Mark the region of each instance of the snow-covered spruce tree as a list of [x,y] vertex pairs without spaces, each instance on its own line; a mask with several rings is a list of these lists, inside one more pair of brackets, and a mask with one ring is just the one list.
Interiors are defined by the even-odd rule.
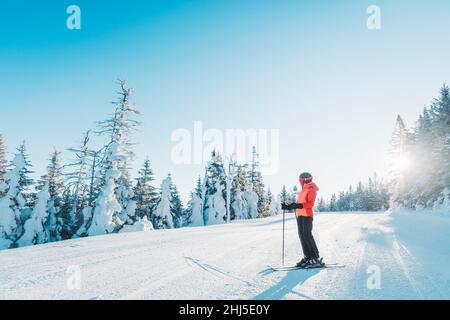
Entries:
[[337,204],[337,199],[336,194],[333,193],[331,196],[329,204],[329,208],[328,208],[330,212],[334,212],[338,211]]
[[191,192],[190,196],[185,213],[186,219],[184,222],[184,226],[193,226],[191,227],[199,226],[204,226],[203,207],[203,202],[202,198],[203,192],[203,184],[200,177],[198,177],[195,190],[194,192]]
[[[131,144],[129,137],[139,124],[139,122],[133,119],[133,115],[139,114],[130,100],[132,90],[126,87],[126,82],[119,80],[119,84],[120,88],[118,101],[113,103],[115,108],[114,113],[111,117],[104,121],[99,122],[99,134],[107,136],[109,141],[105,147],[104,156],[101,163],[102,171],[102,180],[99,188],[100,192],[96,201],[95,206],[92,223],[88,231],[88,235],[96,235],[108,233],[119,230],[126,222],[133,222],[135,219],[135,212],[131,209],[136,208],[134,197],[130,182],[128,184],[127,164],[132,156]],[[120,190],[120,195],[116,194],[117,190]],[[124,189],[129,190],[129,192],[124,192]]]
[[24,145],[20,146],[11,164],[11,169],[9,169],[5,175],[5,180],[2,186],[2,190],[4,195],[0,200],[0,249],[5,249],[13,246],[15,242],[23,233],[23,222],[26,218],[22,213],[27,204],[27,191],[32,182],[28,175],[30,172],[29,168],[30,164],[27,159]]
[[152,223],[155,229],[167,229],[174,228],[174,224],[172,212],[172,180],[170,174],[162,181],[160,194],[158,202],[155,208],[152,212]]
[[156,188],[152,184],[154,177],[153,172],[150,165],[150,162],[147,158],[144,162],[143,166],[138,172],[139,176],[136,180],[136,184],[134,188],[134,198],[136,202],[136,216],[140,218],[146,217],[150,219],[151,212],[156,204],[158,198],[158,194]]
[[[0,184],[4,181],[4,177],[7,171],[8,163],[6,159],[6,148],[4,144],[3,136],[0,133]],[[1,190],[0,192],[0,197],[1,195]]]
[[279,196],[281,203],[290,203],[290,200],[288,192],[285,185],[283,185],[282,189],[279,195]]
[[[247,219],[254,219],[261,215],[258,211],[259,202],[260,203],[258,194],[253,190],[253,184],[251,181],[247,181],[246,188],[245,186],[245,190],[243,193],[243,197],[245,200],[246,207],[247,211]],[[261,212],[265,212],[266,208],[262,208]]]
[[244,219],[248,219],[248,211],[247,204],[244,198],[243,194],[245,190],[247,178],[247,165],[235,165],[233,181],[231,187],[231,218],[232,220],[236,219],[240,220]]
[[281,211],[281,206],[279,202],[275,198],[273,194],[269,188],[266,194],[266,208],[267,206],[266,212],[268,212],[267,216],[271,216],[278,215]]
[[258,204],[257,208],[258,212],[257,217],[263,217],[267,215],[267,208],[265,204],[266,203],[265,194],[265,189],[263,181],[262,175],[259,169],[259,156],[256,150],[256,146],[253,146],[252,151],[252,159],[249,172],[248,171],[250,181],[252,186],[252,190],[257,193],[258,199]]
[[32,165],[29,159],[28,154],[26,150],[25,141],[24,141],[17,150],[24,162],[24,166],[20,172],[20,177],[19,182],[22,189],[22,193],[24,197],[26,202],[26,206],[30,207],[34,205],[35,194],[32,190],[32,186],[34,185],[34,180],[29,175],[35,172],[31,171]]
[[25,221],[24,226],[24,232],[22,236],[18,239],[16,244],[20,247],[25,246],[36,244],[47,243],[50,239],[49,233],[46,227],[47,221],[49,217],[49,202],[50,198],[49,187],[49,183],[45,182],[38,194],[33,210],[29,219]]
[[441,89],[439,98],[434,101],[430,108],[432,123],[432,131],[435,138],[433,158],[437,163],[436,174],[437,172],[437,178],[432,185],[435,192],[438,196],[437,199],[434,199],[433,207],[437,208],[442,207],[446,209],[450,208],[450,88],[445,84]]
[[[59,237],[63,240],[86,235],[87,227],[90,223],[92,219],[92,212],[93,208],[91,203],[94,196],[93,191],[92,180],[91,173],[96,170],[95,160],[91,166],[91,155],[94,155],[94,160],[98,157],[97,153],[89,149],[90,137],[90,131],[87,131],[84,135],[80,146],[76,148],[70,148],[67,150],[74,154],[74,161],[66,166],[67,172],[64,174],[66,186],[57,218],[56,229],[60,229]],[[52,238],[57,237],[58,232],[52,232]]]
[[197,193],[193,192],[191,192],[190,199],[187,206],[187,217],[188,219],[185,225],[190,227],[203,226],[204,226],[203,211],[203,202],[201,198]]
[[185,213],[186,217],[185,226],[201,226],[205,225],[204,216],[204,212],[203,208],[204,204],[203,197],[205,193],[205,186],[199,175],[194,192],[191,192],[190,195],[189,201],[188,201]]
[[184,210],[180,195],[176,186],[173,182],[171,188],[171,213],[173,217],[174,225],[175,228],[181,228],[185,223],[187,219],[185,210]]
[[123,169],[125,170],[121,170],[121,175],[117,181],[116,196],[118,201],[122,208],[122,210],[117,216],[119,221],[121,221],[121,224],[128,224],[133,225],[137,220],[136,212],[137,204],[135,197],[134,192],[129,173],[128,169]]
[[221,155],[217,151],[212,151],[211,158],[206,167],[205,179],[205,183],[204,210],[205,224],[218,224],[226,222],[226,176]]
[[323,212],[327,211],[326,204],[326,203],[323,197],[320,197],[317,202],[316,210],[319,212]]
[[[61,240],[62,222],[60,215],[61,207],[62,209],[65,187],[63,181],[63,177],[61,161],[61,153],[55,149],[50,159],[50,163],[47,167],[47,173],[41,177],[38,188],[39,192],[37,197],[37,201],[40,201],[40,197],[42,197],[41,191],[47,188],[49,196],[47,209],[48,213],[44,228],[46,230],[48,237],[47,241],[56,241]],[[35,210],[33,209],[33,215]]]
[[117,222],[117,214],[122,211],[122,207],[118,201],[115,193],[116,185],[116,179],[120,176],[120,172],[117,167],[117,162],[120,156],[119,147],[117,143],[112,143],[108,146],[106,157],[110,163],[104,174],[103,181],[104,181],[97,199],[91,224],[87,232],[89,236],[101,235],[115,231],[121,223]]

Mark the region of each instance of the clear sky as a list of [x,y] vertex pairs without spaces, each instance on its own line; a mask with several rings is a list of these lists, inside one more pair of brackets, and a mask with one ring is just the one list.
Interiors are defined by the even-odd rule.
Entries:
[[[408,125],[412,125],[424,105],[429,103],[444,82],[450,82],[450,2],[445,0],[424,1],[317,1],[217,0],[165,1],[48,1],[3,0],[0,4],[0,109],[0,131],[4,136],[10,154],[25,138],[35,171],[42,174],[53,147],[62,150],[77,144],[82,133],[111,112],[110,101],[115,99],[115,79],[124,77],[135,90],[134,100],[143,114],[141,131],[135,135],[137,157],[134,166],[139,166],[147,155],[150,159],[158,182],[170,171],[185,198],[202,170],[202,165],[175,165],[171,160],[171,133],[178,128],[193,130],[194,121],[201,120],[205,128],[280,129],[280,167],[277,173],[264,178],[275,192],[284,184],[294,185],[301,171],[311,171],[324,196],[367,178],[374,171],[384,172],[389,138],[397,114],[403,115]],[[75,3],[81,7],[81,30],[69,30],[66,26],[66,7]],[[381,8],[381,30],[368,30],[366,8],[373,3]]]

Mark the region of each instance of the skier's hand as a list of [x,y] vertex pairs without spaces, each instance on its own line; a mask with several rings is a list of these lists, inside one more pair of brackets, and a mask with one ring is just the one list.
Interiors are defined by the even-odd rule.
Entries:
[[303,204],[301,203],[294,203],[296,204],[292,204],[294,205],[294,209],[303,209]]
[[293,204],[282,203],[281,206],[282,210],[291,210],[291,205]]

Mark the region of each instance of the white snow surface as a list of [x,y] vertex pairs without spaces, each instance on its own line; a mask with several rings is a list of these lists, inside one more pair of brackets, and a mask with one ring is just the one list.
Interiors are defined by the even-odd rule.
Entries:
[[[279,265],[281,260],[282,216],[253,220],[244,220],[222,225],[105,235],[0,251],[0,299],[450,299],[450,218],[434,215],[399,213],[348,213],[342,214],[320,213],[314,219],[314,232],[321,254],[327,262],[345,264],[345,268],[331,269],[300,270],[285,272],[271,272],[266,265]],[[300,258],[301,250],[293,214],[288,214],[286,224],[286,264],[293,264]],[[380,270],[380,289],[368,289],[367,282],[374,267]],[[73,286],[74,269],[79,271],[80,287]]]

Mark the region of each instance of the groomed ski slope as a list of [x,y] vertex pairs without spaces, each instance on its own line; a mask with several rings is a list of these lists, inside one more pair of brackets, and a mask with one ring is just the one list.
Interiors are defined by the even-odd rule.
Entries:
[[[7,299],[450,299],[450,218],[417,214],[357,213],[329,214],[323,213],[316,216],[314,233],[322,256],[329,262],[337,262],[347,265],[342,269],[324,269],[277,272],[267,270],[267,264],[280,265],[282,216],[265,219],[240,222],[206,227],[131,233],[93,237],[3,251],[0,252],[0,299]],[[289,213],[286,225],[286,264],[294,263],[301,255],[294,217]],[[370,275],[366,272],[370,266],[379,266],[381,280],[381,289],[368,289],[367,280]],[[69,266],[78,266],[81,273],[81,289],[69,290],[67,284],[71,272],[67,272]]]

